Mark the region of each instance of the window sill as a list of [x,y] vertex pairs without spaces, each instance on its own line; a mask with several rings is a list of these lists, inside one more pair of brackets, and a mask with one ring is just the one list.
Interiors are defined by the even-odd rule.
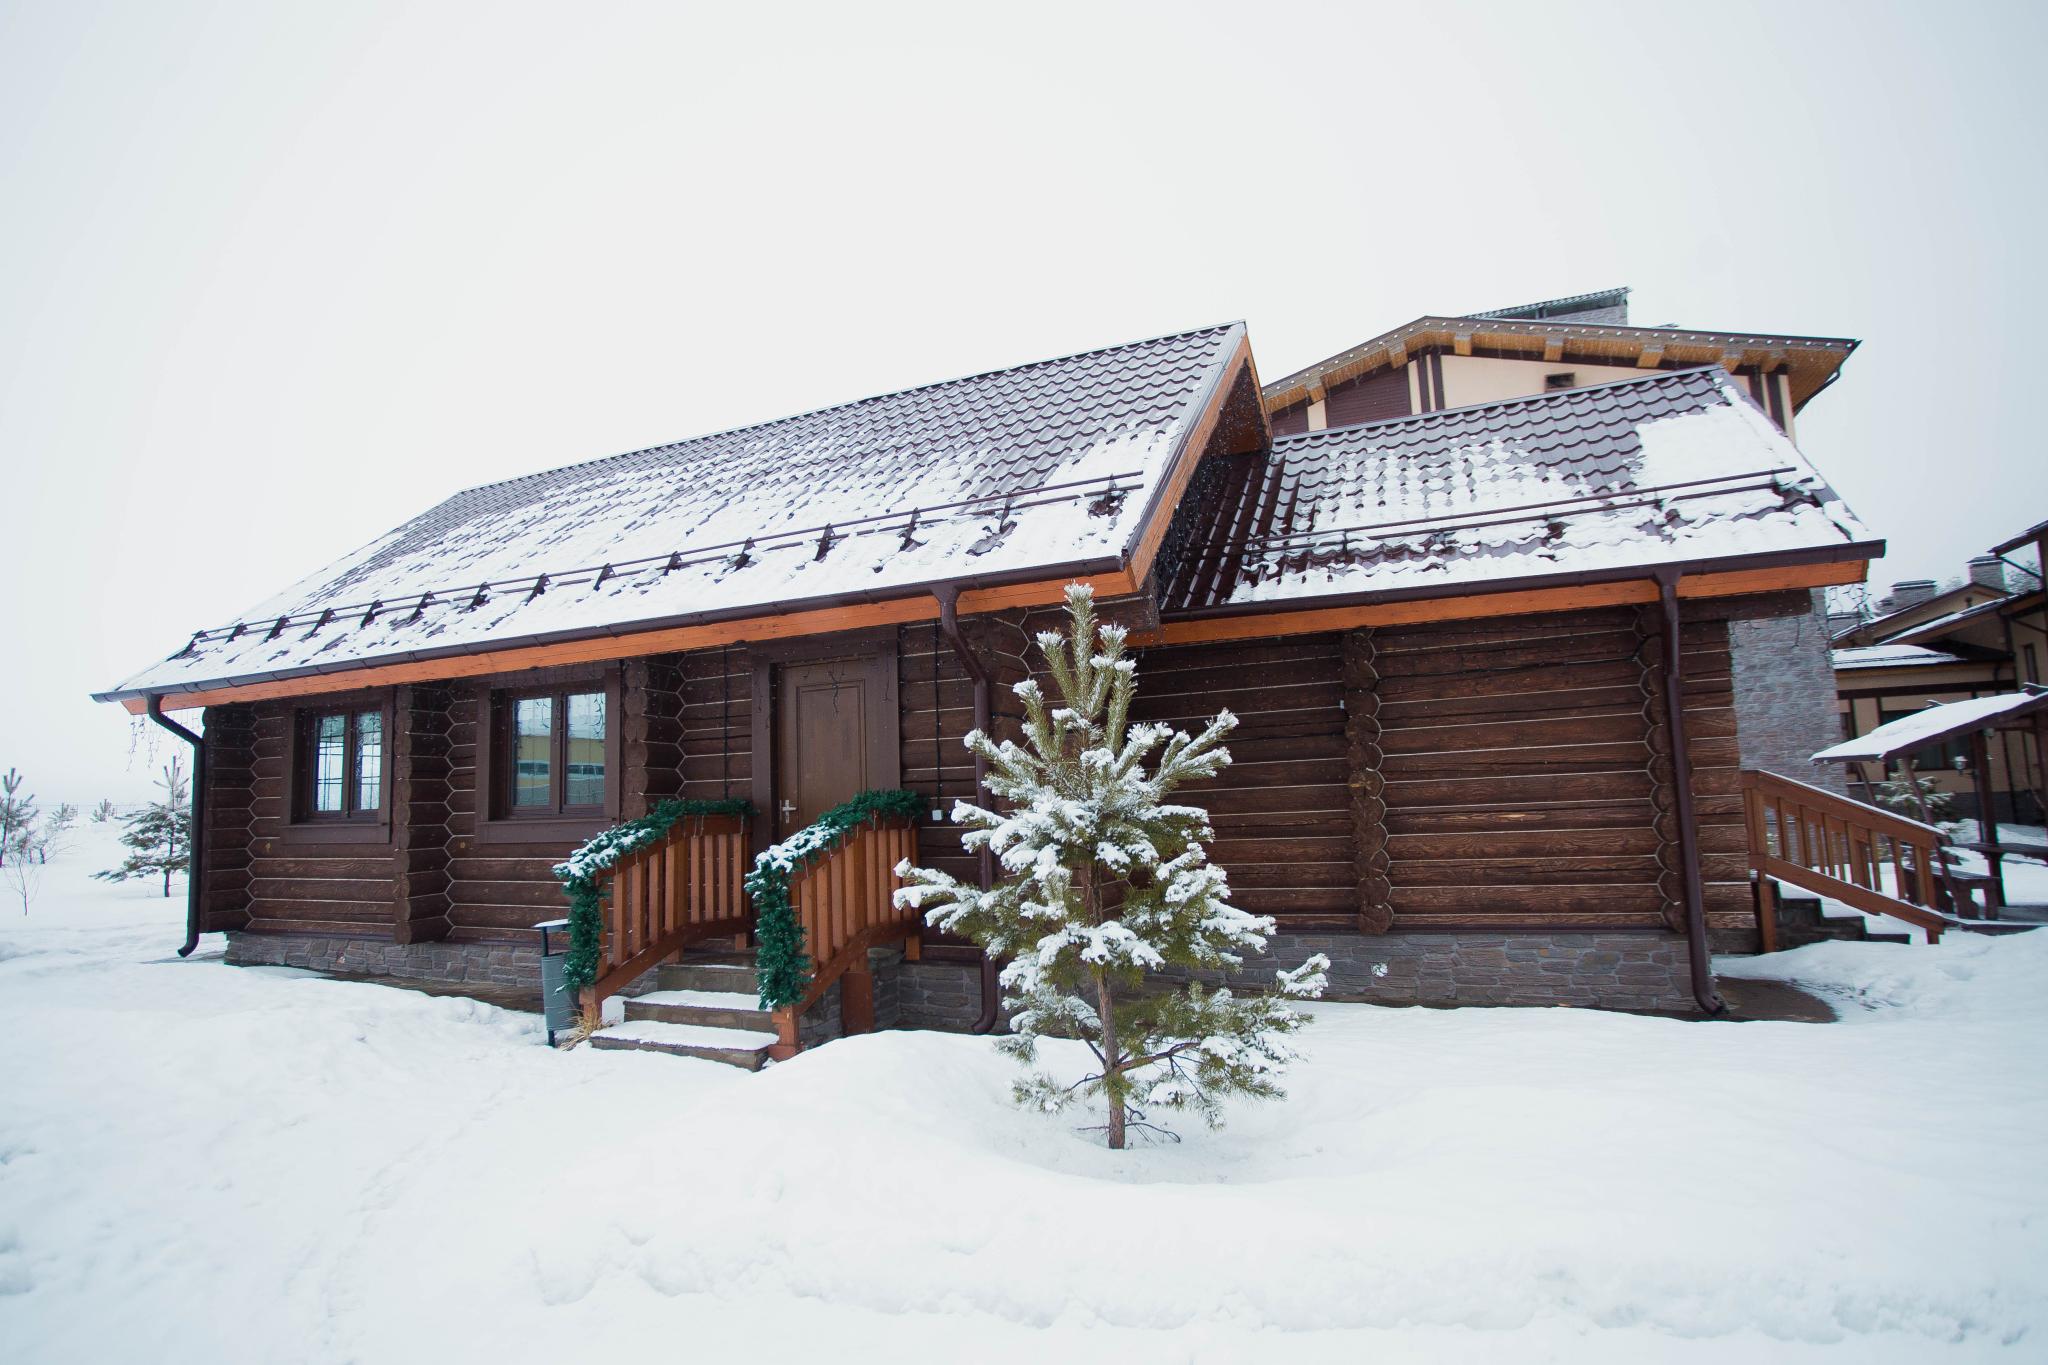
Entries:
[[479,822],[474,837],[475,842],[487,844],[561,845],[573,848],[617,822],[601,814],[588,815],[488,819]]
[[298,844],[386,844],[391,842],[390,824],[381,821],[300,821],[287,824],[282,833],[283,842]]

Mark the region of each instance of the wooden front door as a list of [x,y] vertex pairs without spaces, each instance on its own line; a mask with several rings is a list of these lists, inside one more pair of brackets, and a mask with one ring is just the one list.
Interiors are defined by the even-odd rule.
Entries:
[[780,669],[777,724],[775,839],[785,839],[814,821],[822,812],[876,785],[869,770],[876,736],[870,735],[872,674],[864,660],[784,664]]

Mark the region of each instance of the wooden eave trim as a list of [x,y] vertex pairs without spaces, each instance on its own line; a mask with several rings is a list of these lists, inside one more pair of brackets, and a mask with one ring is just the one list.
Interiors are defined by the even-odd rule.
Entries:
[[[1532,361],[1639,364],[1646,349],[1657,348],[1661,359],[1683,367],[1714,364],[1756,365],[1768,372],[1783,368],[1791,374],[1795,411],[1822,388],[1857,348],[1854,340],[1695,332],[1603,324],[1528,322],[1511,328],[1499,322],[1427,317],[1280,380],[1261,392],[1262,403],[1269,413],[1305,400],[1311,382],[1331,388],[1434,349],[1459,353],[1475,344],[1493,349],[1525,352]],[[1603,354],[1591,348],[1614,347],[1619,353]],[[1561,359],[1552,360],[1548,351],[1556,345]],[[1395,350],[1406,352],[1402,361],[1392,359]]]
[[[1654,603],[1659,600],[1658,587],[1645,569],[1645,577],[1554,587],[1176,621],[1131,636],[1133,645],[1148,646],[1258,638],[1347,630],[1363,626],[1385,626],[1578,610],[1592,607]],[[1681,598],[1697,599],[1746,595],[1788,589],[1822,587],[1863,581],[1867,562],[1859,560],[1682,575],[1676,591]]]
[[[1252,364],[1248,334],[1241,333],[1229,358],[1223,362],[1206,394],[1206,400],[1194,424],[1175,451],[1160,485],[1148,506],[1127,555],[1128,574],[1134,583],[1144,583],[1194,470],[1214,436],[1238,376]],[[964,613],[977,609],[970,605],[970,594],[962,593],[958,610]]]
[[[163,710],[179,710],[421,682],[476,678],[554,665],[599,662],[747,642],[780,639],[939,619],[937,600],[927,593],[881,601],[458,655],[161,695]],[[1103,574],[1070,576],[960,592],[958,609],[963,615],[1062,603],[1068,582],[1088,583],[1100,598],[1132,594],[1139,580],[1127,570]],[[122,706],[136,715],[146,710],[146,696],[122,698]]]

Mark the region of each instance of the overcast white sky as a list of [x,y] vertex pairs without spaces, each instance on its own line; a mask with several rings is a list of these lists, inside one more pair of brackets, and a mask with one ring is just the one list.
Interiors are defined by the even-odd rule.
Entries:
[[147,787],[125,714],[85,697],[460,487],[970,372],[1228,319],[1247,319],[1262,372],[1277,375],[1424,312],[1463,312],[1628,283],[1637,321],[1863,338],[1843,377],[1800,420],[1805,450],[1892,547],[1873,580],[1935,575],[2048,514],[2032,319],[2044,304],[2042,5],[948,5],[886,11],[851,5],[0,2],[0,454],[8,588],[0,602],[0,766],[19,765],[47,800],[139,797]]

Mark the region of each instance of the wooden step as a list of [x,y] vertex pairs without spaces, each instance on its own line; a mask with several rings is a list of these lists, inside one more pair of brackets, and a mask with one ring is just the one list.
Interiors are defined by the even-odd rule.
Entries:
[[758,1071],[768,1058],[769,1049],[777,1040],[773,1033],[643,1019],[631,1020],[590,1035],[590,1046],[602,1050],[634,1050],[660,1052],[722,1063],[750,1071]]
[[774,1025],[770,1013],[759,1008],[757,996],[753,992],[715,991],[681,989],[657,991],[627,999],[624,1016],[628,1021],[649,1020],[714,1028],[774,1032]]

